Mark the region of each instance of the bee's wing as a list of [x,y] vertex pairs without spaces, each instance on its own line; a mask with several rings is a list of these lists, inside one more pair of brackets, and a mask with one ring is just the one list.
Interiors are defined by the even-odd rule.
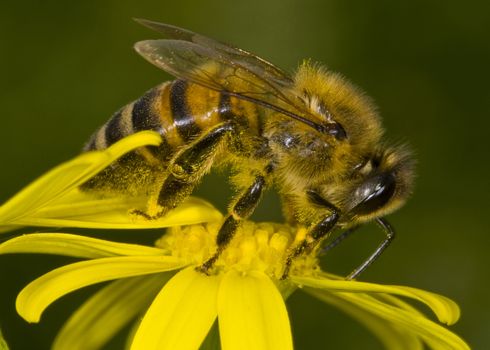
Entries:
[[277,86],[275,88],[282,88],[291,87],[293,81],[289,75],[277,67],[263,59],[253,54],[239,48],[233,46],[207,37],[182,28],[170,25],[142,19],[135,19],[141,24],[162,34],[168,39],[191,42],[215,52],[216,54],[220,54],[239,65],[258,75],[263,79]]
[[270,63],[248,52],[178,27],[145,20],[137,20],[142,24],[163,34],[170,39],[141,41],[136,44],[134,49],[146,59],[160,68],[177,77],[185,79],[218,91],[226,91],[250,100],[262,102],[281,108],[286,104],[301,112],[305,112],[300,100],[291,90],[294,82],[290,76]]
[[136,51],[151,63],[175,76],[221,92],[226,92],[235,97],[250,101],[276,111],[310,126],[320,132],[332,135],[341,140],[346,137],[345,131],[341,125],[334,122],[326,123],[313,116],[307,109],[302,98],[293,92],[294,81],[290,76],[270,63],[248,52],[178,27],[145,20],[136,20],[142,24],[159,32],[170,39],[139,41],[135,46]]

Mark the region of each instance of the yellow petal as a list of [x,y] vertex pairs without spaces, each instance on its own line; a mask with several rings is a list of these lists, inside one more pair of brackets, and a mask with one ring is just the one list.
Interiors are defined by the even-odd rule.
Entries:
[[419,336],[433,349],[470,350],[470,348],[460,337],[422,315],[411,312],[385,303],[370,296],[363,293],[354,293],[336,292],[335,295],[343,299],[347,302],[357,305],[358,307],[379,317],[398,325]]
[[131,257],[111,257],[79,262],[61,267],[50,272],[33,281],[20,292],[17,298],[16,305],[17,311],[27,322],[38,322],[43,311],[53,302],[66,294],[83,287],[105,281],[121,278],[161,272],[177,269],[185,265],[182,261],[176,258],[167,256],[135,256]]
[[383,302],[385,302],[394,306],[402,309],[416,314],[420,316],[425,316],[424,314],[408,303],[395,296],[389,294],[379,293],[377,294],[369,294],[373,297],[378,299]]
[[39,234],[30,234],[16,237],[0,244],[0,254],[25,253],[53,254],[92,259],[97,258],[116,256],[144,256],[149,255],[160,256],[164,254],[163,249],[135,244],[128,244],[64,233],[41,233]]
[[218,313],[220,334],[223,350],[262,350],[279,349],[284,350],[293,349],[289,320],[285,304],[280,293],[272,281],[264,273],[254,272],[247,275],[241,275],[234,271],[230,271],[223,277],[218,296]]
[[56,167],[45,174],[26,187],[0,207],[0,225],[5,226],[17,225],[17,221],[24,217],[28,217],[86,181],[126,153],[141,146],[150,145],[158,145],[161,141],[161,137],[157,133],[150,131],[144,131],[125,138],[105,150],[89,152],[82,154],[75,158]]
[[75,189],[61,201],[55,201],[30,216],[19,219],[15,223],[22,226],[67,227],[113,229],[146,229],[161,228],[180,225],[188,225],[221,220],[222,216],[220,212],[207,202],[198,198],[189,198],[176,208],[159,219],[151,220],[134,216],[129,213],[134,209],[144,210],[149,197],[128,197],[122,196],[111,198],[98,198],[93,194]]
[[52,347],[53,350],[95,350],[100,348],[120,330],[148,306],[157,293],[171,276],[169,273],[158,274],[121,279],[106,286],[84,303],[69,319],[58,334]]
[[305,291],[323,301],[340,309],[361,323],[373,333],[374,333],[383,344],[386,349],[391,350],[424,350],[423,344],[417,335],[396,324],[390,322],[385,319],[379,317],[374,314],[363,309],[358,306],[338,297],[335,293],[331,293],[324,290],[304,288]]
[[307,277],[295,276],[291,276],[291,280],[298,285],[304,285],[309,287],[322,289],[333,292],[334,291],[378,293],[386,293],[398,295],[414,299],[419,301],[431,308],[438,318],[440,322],[447,324],[454,324],[459,318],[460,314],[460,310],[457,304],[448,298],[438,294],[429,292],[414,288],[402,286],[385,285],[363,282],[341,280],[337,279],[331,279],[326,275],[324,276]]
[[9,349],[7,344],[0,329],[0,350],[7,350]]
[[219,282],[219,277],[213,276],[208,276],[195,272],[193,268],[188,268],[176,274],[164,287],[152,304],[143,319],[135,335],[132,345],[130,350],[197,350],[209,331],[216,317],[216,304]]

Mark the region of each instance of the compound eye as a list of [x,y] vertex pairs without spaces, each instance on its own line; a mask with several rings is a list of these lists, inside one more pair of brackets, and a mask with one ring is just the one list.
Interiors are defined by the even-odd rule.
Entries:
[[360,186],[355,192],[355,196],[362,199],[360,203],[353,209],[353,213],[364,215],[375,212],[384,206],[392,198],[395,191],[396,183],[394,176],[390,173],[385,174],[381,174],[369,179]]

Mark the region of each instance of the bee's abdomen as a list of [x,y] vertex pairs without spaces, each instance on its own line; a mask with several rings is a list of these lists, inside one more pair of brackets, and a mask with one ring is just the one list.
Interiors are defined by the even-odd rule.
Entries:
[[85,151],[96,150],[101,150],[106,148],[125,137],[143,130],[152,130],[157,132],[162,136],[163,142],[159,147],[149,146],[142,149],[144,152],[148,152],[159,160],[163,160],[169,157],[174,148],[166,142],[166,130],[162,122],[160,107],[160,101],[162,96],[168,88],[169,83],[165,83],[148,91],[137,100],[125,106],[118,111],[100,128],[94,133],[89,141],[84,148]]
[[92,137],[83,150],[99,150],[104,149],[123,138],[134,133],[145,130],[152,130],[158,132],[162,137],[162,143],[159,147],[149,146],[138,150],[139,155],[162,162],[168,161],[178,148],[191,142],[209,129],[221,122],[233,118],[244,127],[253,129],[257,124],[257,113],[255,108],[235,99],[231,99],[230,96],[183,80],[176,80],[169,83],[165,83],[150,90],[137,100],[127,105],[114,114]]

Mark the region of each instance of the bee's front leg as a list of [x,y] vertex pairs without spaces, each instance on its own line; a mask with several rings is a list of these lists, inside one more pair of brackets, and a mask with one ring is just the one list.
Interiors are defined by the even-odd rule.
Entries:
[[324,217],[309,230],[304,240],[303,240],[291,250],[285,261],[285,266],[281,280],[287,279],[293,260],[305,252],[314,249],[335,227],[340,217],[340,211],[334,206],[322,199],[319,195],[314,192],[307,193],[309,200],[327,208],[329,212],[327,216]]

